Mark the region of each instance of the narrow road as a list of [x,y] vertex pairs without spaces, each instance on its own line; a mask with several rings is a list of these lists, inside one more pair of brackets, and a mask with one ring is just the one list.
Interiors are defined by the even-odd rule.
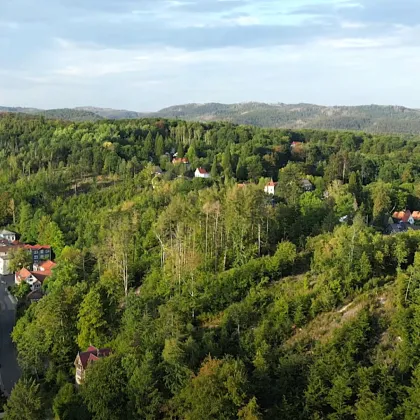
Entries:
[[16,357],[16,351],[11,339],[10,335],[15,324],[16,308],[16,304],[14,298],[9,295],[7,291],[7,286],[13,284],[13,276],[0,276],[0,381],[1,381],[0,385],[7,395],[9,395],[13,387],[19,378],[21,374]]

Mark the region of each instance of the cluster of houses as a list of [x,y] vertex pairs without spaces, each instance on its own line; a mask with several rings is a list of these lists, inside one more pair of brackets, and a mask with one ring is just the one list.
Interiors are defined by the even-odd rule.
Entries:
[[[0,275],[9,275],[14,274],[15,278],[15,284],[19,285],[24,282],[29,285],[31,291],[28,297],[29,300],[36,301],[40,299],[43,294],[41,290],[42,285],[47,277],[51,276],[52,270],[56,265],[52,260],[52,251],[50,245],[31,245],[20,242],[17,238],[17,233],[4,229],[0,231]],[[24,268],[15,273],[11,273],[10,262],[13,257],[14,252],[19,249],[25,249],[31,256],[32,263],[31,270]]]
[[420,211],[415,211],[411,212],[410,210],[405,210],[403,211],[398,211],[393,213],[388,222],[387,233],[394,234],[408,231],[409,230],[420,230],[420,226],[415,223],[420,221]]
[[[186,158],[180,158],[174,157],[172,160],[172,164],[176,166],[180,165],[184,165],[186,170],[187,171],[191,169],[190,161]],[[200,167],[195,170],[194,175],[195,178],[210,179],[211,177],[210,173],[205,169],[201,167]],[[153,169],[152,173],[157,177],[158,177],[162,176],[164,172],[162,170],[159,166],[155,166]]]
[[[27,295],[27,300],[34,302],[42,298],[43,294],[41,289],[45,279],[52,275],[52,271],[56,265],[51,259],[52,254],[50,245],[30,245],[19,242],[16,233],[4,229],[0,231],[0,275],[10,275],[10,261],[13,256],[13,251],[23,247],[32,257],[32,269],[23,268],[14,274],[15,278],[15,284],[19,285],[25,282],[30,286],[31,292]],[[78,353],[74,363],[76,369],[75,376],[76,383],[79,385],[84,382],[86,369],[93,363],[102,358],[107,357],[111,354],[111,350],[107,348],[100,349],[91,346],[84,352]]]

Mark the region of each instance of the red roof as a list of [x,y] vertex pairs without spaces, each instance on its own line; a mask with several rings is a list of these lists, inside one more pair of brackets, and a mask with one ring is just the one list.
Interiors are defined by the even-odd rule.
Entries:
[[178,164],[180,163],[189,164],[189,160],[186,158],[174,158],[172,161],[173,164]]
[[407,223],[412,214],[411,214],[410,210],[406,210],[406,211],[395,212],[393,215],[393,219],[394,218],[401,221],[405,223]]
[[270,186],[273,187],[277,186],[277,182],[274,182],[272,179],[270,182],[265,185],[268,187]]
[[[16,275],[19,281],[26,281],[29,276],[33,275],[39,282],[43,283],[46,278],[52,274],[51,270],[56,264],[51,261],[46,261],[46,262],[42,264],[45,264],[47,268],[42,270],[31,271],[25,268],[22,268],[18,273],[17,271]],[[42,267],[43,265],[39,266]]]
[[38,266],[39,270],[36,271],[43,273],[48,276],[52,274],[52,270],[57,264],[50,260],[48,260],[38,264]]
[[32,274],[28,269],[24,268],[23,268],[18,272],[16,274],[19,278],[21,281],[25,280]]
[[299,142],[293,141],[291,144],[292,147],[301,146],[302,144],[302,142]]
[[80,357],[80,361],[84,369],[86,369],[88,365],[89,362],[93,362],[99,360],[99,358],[109,356],[111,352],[112,351],[108,348],[99,349],[93,346],[91,346],[84,352],[79,352],[78,355]]
[[33,250],[50,249],[51,249],[51,246],[47,245],[30,245],[26,244],[22,246],[26,249]]
[[205,169],[200,167],[201,168],[198,168],[196,169],[200,172],[198,173],[205,175],[203,174],[208,174],[208,173]]

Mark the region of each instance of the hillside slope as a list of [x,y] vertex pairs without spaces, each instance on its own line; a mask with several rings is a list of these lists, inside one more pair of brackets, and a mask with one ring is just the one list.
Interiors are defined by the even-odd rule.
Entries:
[[44,116],[45,118],[75,121],[81,122],[82,121],[95,121],[103,119],[101,116],[93,112],[87,110],[81,109],[72,109],[68,108],[58,109],[45,110],[34,108],[12,107],[0,107],[0,112],[7,113],[22,113],[31,115],[35,115]]
[[420,133],[420,110],[396,106],[382,106],[376,105],[347,107],[343,106],[329,107],[307,104],[280,104],[248,103],[227,105],[215,103],[208,104],[190,104],[170,107],[158,111],[155,115],[160,117],[202,121],[226,120],[239,124],[253,125],[263,127],[286,128],[299,128],[361,130],[376,133],[383,132]]
[[250,102],[249,103],[229,104],[213,103],[176,105],[151,113],[143,113],[134,111],[92,107],[81,107],[70,109],[62,109],[42,110],[34,108],[22,108],[0,107],[0,112],[17,112],[44,116],[48,118],[54,118],[75,121],[94,121],[102,119],[135,119],[149,117],[179,119],[204,122],[221,120],[243,125],[250,125],[269,128],[314,129],[354,130],[372,133],[397,133],[416,134],[420,133],[420,110],[397,106],[364,105],[360,106],[337,106],[331,107],[308,104],[273,104]]

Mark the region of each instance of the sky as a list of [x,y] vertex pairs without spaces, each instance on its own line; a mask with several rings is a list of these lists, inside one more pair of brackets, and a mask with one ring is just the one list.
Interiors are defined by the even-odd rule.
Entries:
[[216,102],[231,103],[252,101],[294,103],[306,102],[326,105],[395,104],[420,108],[420,0],[36,0],[0,0],[0,105],[51,108],[83,106],[87,105],[144,111],[154,111],[174,104]]

